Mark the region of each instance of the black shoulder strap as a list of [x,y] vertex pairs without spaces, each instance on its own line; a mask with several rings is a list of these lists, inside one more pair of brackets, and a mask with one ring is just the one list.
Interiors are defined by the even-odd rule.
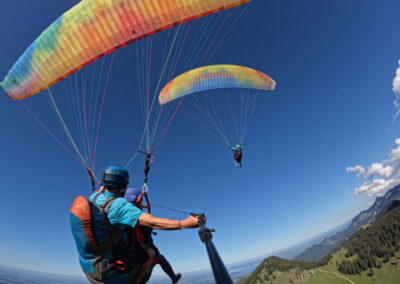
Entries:
[[96,202],[98,198],[102,193],[100,192],[94,197],[92,203],[94,203],[95,206],[98,207],[102,214],[105,214],[106,217],[108,213],[108,211],[110,207],[113,202],[117,197],[113,195],[108,197],[103,203],[104,204],[98,205]]
[[117,197],[113,195],[108,197],[103,203],[104,204],[98,205],[96,202],[97,198],[103,193],[98,193],[93,199],[93,203],[99,210],[102,216],[105,228],[107,232],[113,251],[114,249],[114,245],[115,245],[113,241],[112,234],[111,230],[112,226],[108,218],[108,211],[110,207],[113,202]]
[[98,197],[103,193],[100,192],[94,197],[92,202],[96,205],[96,201]]
[[98,198],[102,193],[98,193],[93,199],[92,203],[97,207],[103,216],[104,220],[105,220],[107,225],[109,225],[110,224],[108,220],[108,211],[114,200],[118,198],[117,197],[113,195],[108,197],[101,205],[98,205],[96,202]]
[[110,207],[115,199],[118,197],[115,196],[109,196],[104,203],[100,205],[101,211],[107,215]]

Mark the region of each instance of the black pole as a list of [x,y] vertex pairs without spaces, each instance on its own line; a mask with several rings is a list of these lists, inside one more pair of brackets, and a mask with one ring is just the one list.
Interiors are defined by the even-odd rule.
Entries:
[[212,241],[212,234],[216,230],[205,227],[205,218],[204,214],[200,214],[196,216],[198,216],[200,225],[199,234],[201,241],[205,243],[208,255],[212,269],[215,280],[217,284],[234,284],[219,254]]

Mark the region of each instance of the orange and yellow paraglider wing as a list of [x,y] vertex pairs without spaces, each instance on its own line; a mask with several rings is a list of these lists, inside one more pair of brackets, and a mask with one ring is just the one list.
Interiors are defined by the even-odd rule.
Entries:
[[1,85],[11,99],[22,99],[33,95],[47,88],[101,57],[142,38],[185,22],[240,5],[251,0],[102,0],[83,0],[60,17],[42,33],[17,61],[7,75]]
[[265,74],[259,71],[246,67],[234,65],[212,65],[191,70],[177,77],[167,84],[159,94],[159,104],[163,105],[178,98],[191,94],[210,90],[228,88],[238,88],[253,89],[267,91],[271,91],[275,89],[276,85],[275,81]]

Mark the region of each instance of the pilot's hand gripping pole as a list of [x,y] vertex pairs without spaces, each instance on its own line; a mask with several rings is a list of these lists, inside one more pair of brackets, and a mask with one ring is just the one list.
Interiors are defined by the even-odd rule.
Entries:
[[193,214],[191,215],[198,217],[199,223],[200,228],[198,233],[202,242],[205,243],[207,251],[211,265],[214,276],[215,282],[218,284],[234,284],[219,254],[212,241],[212,235],[215,231],[215,229],[210,229],[206,227],[206,219],[204,214]]

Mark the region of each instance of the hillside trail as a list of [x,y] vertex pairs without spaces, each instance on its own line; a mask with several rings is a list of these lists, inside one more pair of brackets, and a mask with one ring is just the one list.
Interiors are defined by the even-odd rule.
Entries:
[[349,282],[353,284],[357,284],[350,279],[335,272],[327,271],[325,271],[320,268],[318,270],[325,273],[329,273],[333,274],[338,277],[348,281]]

